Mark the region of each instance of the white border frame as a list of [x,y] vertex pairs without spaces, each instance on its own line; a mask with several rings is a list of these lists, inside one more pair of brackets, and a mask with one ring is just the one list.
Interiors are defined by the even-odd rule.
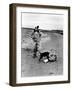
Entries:
[[[17,7],[16,10],[16,29],[17,27],[16,34],[16,46],[17,44],[16,49],[16,53],[17,51],[16,56],[16,83],[32,83],[36,82],[34,83],[39,82],[50,82],[53,81],[51,82],[56,81],[62,81],[66,80],[64,81],[68,80],[68,10],[58,9],[50,9],[44,8],[46,9],[40,8],[35,8],[21,7]],[[31,12],[29,11],[33,12],[37,12],[41,13],[39,12],[44,13],[51,13],[64,14],[64,25],[63,34],[64,32],[63,39],[63,75],[55,76],[49,76],[41,77],[43,76],[39,77],[21,77],[21,12]]]

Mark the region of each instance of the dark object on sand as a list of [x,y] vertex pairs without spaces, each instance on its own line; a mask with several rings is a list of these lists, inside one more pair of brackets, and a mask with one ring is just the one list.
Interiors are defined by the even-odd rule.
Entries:
[[41,63],[41,61],[45,63],[57,61],[57,55],[54,53],[46,52],[42,52],[44,53],[40,53],[39,63],[40,61]]

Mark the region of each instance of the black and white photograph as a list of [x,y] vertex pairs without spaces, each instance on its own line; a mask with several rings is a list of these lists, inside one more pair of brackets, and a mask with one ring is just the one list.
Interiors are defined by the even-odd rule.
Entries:
[[[11,15],[13,14],[13,18],[11,18],[11,28],[10,26],[11,32],[11,38],[14,40],[11,40],[11,52],[10,63],[11,67],[10,78],[11,84],[16,85],[36,85],[49,84],[66,83],[70,82],[70,9],[69,7],[61,6],[36,5],[28,4],[12,4],[11,8],[11,12],[12,11],[10,15]],[[13,63],[13,67],[12,65]]]
[[64,20],[64,16],[63,14],[51,13],[40,13],[26,12],[28,13],[22,12],[21,15],[21,76],[24,77],[42,76],[44,76],[62,75],[63,73],[63,32]]

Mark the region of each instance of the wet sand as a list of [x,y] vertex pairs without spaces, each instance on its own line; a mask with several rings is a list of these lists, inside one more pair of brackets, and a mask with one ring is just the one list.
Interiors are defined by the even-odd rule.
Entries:
[[31,51],[27,51],[23,48],[21,48],[21,76],[24,77],[29,77],[38,76],[42,76],[57,75],[62,75],[63,71],[63,35],[55,33],[48,33],[47,36],[48,34],[47,38],[51,38],[49,39],[44,43],[42,43],[41,47],[42,45],[42,50],[47,51],[51,49],[56,49],[57,58],[57,62],[50,62],[46,63],[46,64],[42,62],[40,63],[39,64],[38,58],[33,59],[35,58],[33,58],[33,53]]

